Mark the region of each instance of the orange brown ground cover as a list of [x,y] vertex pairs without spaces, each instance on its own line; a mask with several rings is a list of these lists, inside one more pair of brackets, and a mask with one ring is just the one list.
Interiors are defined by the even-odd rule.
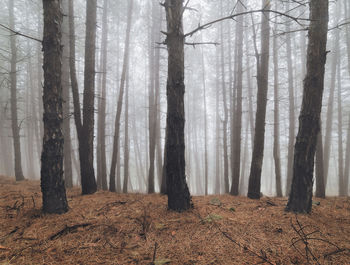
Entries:
[[[350,264],[350,202],[348,198],[328,198],[324,200],[315,199],[320,205],[313,205],[312,215],[301,215],[297,216],[283,211],[287,198],[263,198],[259,201],[226,195],[193,197],[194,209],[182,214],[166,210],[166,197],[161,195],[121,194],[100,191],[93,195],[81,196],[78,188],[68,190],[69,212],[62,215],[43,215],[40,210],[41,202],[40,183],[36,181],[26,181],[18,183],[9,178],[0,177],[0,264],[309,264],[329,264]],[[292,247],[292,239],[301,239],[291,225],[297,230],[302,230],[306,235],[309,248],[317,260],[313,259],[310,253],[308,260],[305,255],[305,245],[300,241]]]

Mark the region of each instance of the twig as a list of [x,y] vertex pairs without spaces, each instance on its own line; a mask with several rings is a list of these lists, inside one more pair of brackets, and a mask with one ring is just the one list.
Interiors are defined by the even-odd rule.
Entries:
[[155,242],[153,256],[152,260],[152,264],[154,264],[156,259],[156,252],[157,250],[158,244],[159,243]]

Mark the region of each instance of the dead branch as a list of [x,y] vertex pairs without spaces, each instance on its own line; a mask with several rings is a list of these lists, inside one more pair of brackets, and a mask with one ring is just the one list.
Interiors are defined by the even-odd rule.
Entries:
[[36,38],[22,33],[18,31],[16,31],[2,24],[0,24],[0,28],[1,27],[9,31],[15,35],[17,35],[37,41],[41,43],[43,41],[41,40]]
[[184,35],[184,37],[192,36],[193,35],[197,32],[201,30],[205,29],[219,22],[226,20],[233,19],[236,17],[249,14],[258,13],[271,13],[286,17],[294,21],[303,28],[305,26],[299,22],[302,21],[310,21],[310,19],[306,18],[295,17],[275,10],[271,10],[259,9],[257,10],[252,10],[234,14],[224,17],[220,18],[204,24],[202,25],[198,25],[198,27],[189,32]]
[[78,224],[71,226],[67,226],[66,224],[65,228],[62,229],[49,237],[49,240],[54,240],[60,237],[61,236],[65,235],[69,233],[73,233],[77,231],[78,228],[82,227],[86,227],[92,225],[91,223],[81,223],[83,224]]
[[156,259],[156,252],[157,250],[158,244],[159,243],[155,242],[153,256],[152,260],[152,264],[154,264]]

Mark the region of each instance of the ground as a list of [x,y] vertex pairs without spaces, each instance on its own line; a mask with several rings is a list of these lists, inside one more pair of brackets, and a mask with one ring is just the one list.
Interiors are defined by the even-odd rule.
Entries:
[[167,197],[162,195],[120,194],[100,191],[93,195],[81,196],[78,188],[67,190],[69,212],[62,215],[44,215],[41,211],[41,202],[40,183],[36,181],[26,181],[18,183],[9,178],[0,176],[0,264],[159,264],[346,264],[350,264],[350,198],[339,198],[315,199],[311,215],[296,215],[284,212],[287,198],[272,198],[264,197],[260,200],[253,200],[243,197],[233,197],[229,195],[193,197],[194,209],[183,213],[170,211],[166,209]]

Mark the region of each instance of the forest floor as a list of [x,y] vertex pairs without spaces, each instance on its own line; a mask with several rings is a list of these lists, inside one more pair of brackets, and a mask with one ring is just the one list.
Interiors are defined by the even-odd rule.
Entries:
[[214,196],[193,196],[194,209],[180,214],[166,209],[167,197],[162,195],[120,194],[100,191],[93,195],[81,196],[78,187],[67,191],[70,212],[62,215],[44,215],[41,211],[41,194],[39,181],[26,181],[19,183],[5,177],[0,177],[0,264],[159,264],[339,264],[350,264],[350,198],[333,198],[321,199],[315,198],[311,215],[296,215],[283,211],[288,199],[264,197],[260,200],[253,200],[243,197],[233,197],[228,195]]

